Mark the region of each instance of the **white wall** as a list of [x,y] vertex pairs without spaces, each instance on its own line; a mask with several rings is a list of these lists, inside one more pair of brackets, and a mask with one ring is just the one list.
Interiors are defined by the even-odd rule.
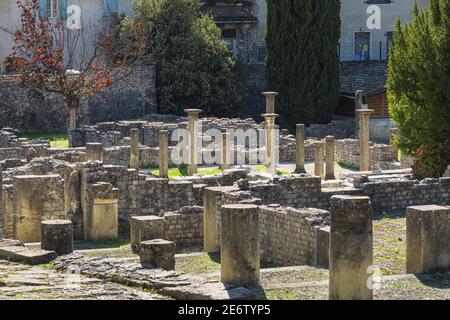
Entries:
[[[19,28],[20,22],[20,13],[16,4],[16,0],[0,0],[0,62],[2,62],[10,53],[12,46],[12,34]],[[82,23],[83,28],[87,28],[84,36],[85,40],[85,48],[92,48],[93,35],[91,34],[102,30],[104,18],[103,0],[69,0],[68,5],[76,5],[80,6]],[[124,13],[127,15],[132,15],[132,0],[119,0],[119,13]]]
[[[363,0],[343,0],[341,12],[342,23],[341,32],[341,60],[353,60],[354,38],[354,33],[359,31],[370,32],[371,44],[371,57],[379,57],[379,41],[383,42],[382,47],[383,53],[385,53],[386,32],[395,31],[395,22],[398,16],[403,21],[410,21],[413,8],[415,1],[411,0],[395,0],[390,4],[378,4],[381,10],[381,30],[369,30],[367,26],[367,20],[370,15],[366,12],[370,4],[366,4]],[[416,0],[420,7],[426,7],[428,4],[428,0]]]

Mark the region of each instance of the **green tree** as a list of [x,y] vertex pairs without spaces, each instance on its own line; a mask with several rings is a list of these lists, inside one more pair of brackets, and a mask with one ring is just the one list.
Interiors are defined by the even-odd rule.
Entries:
[[236,78],[234,71],[234,62],[231,57],[231,53],[226,43],[221,40],[221,33],[211,17],[203,15],[199,12],[199,0],[143,0],[134,4],[135,18],[130,29],[130,22],[128,18],[122,23],[124,27],[120,35],[119,43],[125,43],[131,39],[137,39],[136,34],[144,34],[144,43],[139,45],[143,50],[144,54],[157,68],[156,83],[158,103],[160,113],[169,113],[182,114],[184,108],[193,107],[203,109],[204,114],[215,115],[223,115],[228,113],[234,104],[237,96]]
[[279,101],[279,111],[282,123],[291,128],[298,123],[326,123],[330,121],[338,102],[339,94],[339,70],[338,43],[340,36],[340,0],[319,1],[315,0],[268,0],[268,19],[266,40],[267,52],[266,71],[269,84],[271,89],[280,92]]
[[404,24],[397,21],[395,40],[395,47],[391,50],[389,58],[387,88],[390,114],[399,128],[401,137],[397,143],[403,154],[416,157],[414,172],[421,177],[437,177],[442,175],[450,159],[450,0],[431,0],[429,8],[425,10],[419,10],[416,4],[414,9],[412,22]]

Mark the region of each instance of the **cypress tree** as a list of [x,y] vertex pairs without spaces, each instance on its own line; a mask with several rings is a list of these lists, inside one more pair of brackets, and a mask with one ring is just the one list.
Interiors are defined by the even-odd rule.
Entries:
[[340,34],[340,0],[268,0],[268,16],[266,40],[267,49],[266,74],[271,90],[280,92],[277,111],[281,116],[281,123],[291,129],[298,123],[326,123],[330,121],[337,105],[339,97],[339,68],[338,45]]

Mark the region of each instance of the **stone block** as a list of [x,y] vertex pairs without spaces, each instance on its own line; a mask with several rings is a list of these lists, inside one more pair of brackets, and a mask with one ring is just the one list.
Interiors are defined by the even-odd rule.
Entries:
[[54,251],[59,255],[69,254],[73,252],[73,223],[69,220],[48,220],[41,223],[41,247],[43,250]]
[[329,266],[329,249],[330,227],[322,227],[317,230],[316,247],[316,264],[320,266],[327,267]]
[[221,282],[227,284],[242,286],[257,286],[260,282],[260,255],[259,232],[259,222],[258,207],[254,205],[236,204],[222,206],[221,215]]
[[0,258],[8,260],[14,262],[24,263],[32,265],[45,264],[50,262],[54,260],[57,256],[56,252],[39,249],[30,248],[21,246],[11,246],[9,247],[0,247]]
[[160,268],[166,270],[175,270],[175,262],[176,246],[175,242],[165,240],[161,239],[153,239],[155,240],[144,241],[140,243],[140,252],[139,250],[140,260],[141,264],[150,264],[157,268]]
[[415,206],[407,208],[406,222],[407,226],[407,273],[421,273],[435,269],[446,269],[450,268],[450,208],[441,206],[431,205]]
[[330,255],[329,262],[330,279],[329,288],[329,298],[332,300],[373,300],[373,291],[371,286],[369,286],[369,282],[371,275],[370,268],[373,264],[373,243],[372,220],[372,209],[369,197],[337,196],[332,196],[331,201]]
[[165,232],[165,219],[161,217],[155,216],[132,216],[131,219],[131,246],[134,252],[138,252],[139,248],[139,244],[144,241],[152,240],[157,239],[163,239]]

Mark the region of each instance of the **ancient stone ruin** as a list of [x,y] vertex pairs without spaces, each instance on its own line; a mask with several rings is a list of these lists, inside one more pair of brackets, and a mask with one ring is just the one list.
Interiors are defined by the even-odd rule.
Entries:
[[[186,109],[187,117],[154,115],[143,121],[127,121],[100,123],[71,130],[69,134],[70,149],[51,148],[48,139],[31,140],[20,138],[19,132],[10,128],[0,129],[0,265],[25,262],[30,265],[50,264],[55,275],[78,267],[80,277],[100,278],[128,292],[134,287],[154,290],[158,295],[152,298],[199,299],[238,299],[284,298],[280,290],[288,291],[298,299],[396,299],[395,284],[417,281],[425,273],[432,278],[439,269],[439,277],[448,277],[450,262],[450,178],[447,172],[442,178],[419,180],[414,177],[406,161],[400,161],[396,146],[371,142],[368,126],[371,110],[359,109],[358,124],[346,134],[338,124],[308,127],[298,124],[294,135],[276,125],[275,93],[266,92],[267,106],[261,122],[251,119],[203,118],[199,109]],[[409,298],[450,297],[449,287],[433,292],[423,279],[420,290],[410,293]],[[233,130],[258,137],[256,146],[248,139],[238,139]],[[390,228],[395,221],[396,238],[387,238],[382,228]],[[179,145],[182,129],[187,129],[187,146],[182,149]],[[201,161],[212,149],[215,161],[205,166]],[[389,254],[386,250],[395,244],[398,255]],[[237,158],[245,159],[246,164],[234,164]],[[305,283],[315,283],[309,292]]]

